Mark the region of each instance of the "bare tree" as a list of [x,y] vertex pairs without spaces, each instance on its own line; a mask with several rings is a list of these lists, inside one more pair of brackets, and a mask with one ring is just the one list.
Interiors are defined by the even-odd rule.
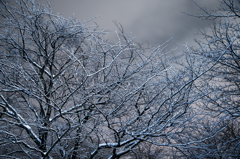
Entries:
[[[175,140],[187,127],[187,123],[196,115],[190,106],[195,101],[205,96],[207,92],[195,94],[196,88],[193,84],[203,73],[196,74],[195,69],[176,68],[173,64],[176,57],[165,55],[169,52],[164,52],[166,43],[155,48],[145,48],[134,41],[132,34],[125,34],[121,25],[117,25],[120,32],[116,34],[118,39],[116,43],[105,40],[104,36],[107,32],[96,26],[87,26],[87,22],[79,22],[73,18],[67,19],[52,13],[50,6],[43,6],[31,0],[17,0],[11,5],[1,0],[0,14],[3,19],[1,24],[0,41],[1,52],[0,59],[0,86],[1,90],[0,111],[0,141],[1,157],[44,158],[116,158],[133,153],[137,150],[140,143],[147,143],[159,146],[172,146],[176,144]],[[194,67],[194,63],[190,61],[189,66]]]
[[199,92],[204,92],[208,90],[209,94],[205,96],[196,104],[199,109],[198,111],[202,111],[206,114],[205,119],[200,122],[196,121],[195,122],[196,127],[189,129],[186,133],[190,134],[190,138],[193,140],[192,145],[184,145],[190,155],[190,158],[240,158],[240,145],[239,127],[240,107],[240,63],[239,40],[240,28],[239,24],[240,10],[239,2],[234,0],[221,0],[219,8],[213,11],[209,11],[200,6],[196,3],[201,12],[199,15],[191,15],[203,19],[212,19],[213,23],[211,27],[199,32],[204,37],[204,41],[196,40],[198,47],[193,48],[186,51],[187,55],[193,58],[202,59],[200,63],[202,67],[198,68],[206,68],[203,76],[201,76],[201,81],[196,84]]
[[240,32],[239,25],[239,21],[240,7],[237,1],[233,0],[222,0],[220,9],[212,14],[203,9],[206,15],[199,15],[199,17],[213,18],[216,20],[213,25],[208,32],[202,32],[201,34],[205,37],[206,41],[204,42],[197,41],[201,49],[194,50],[194,54],[202,56],[207,60],[211,60],[213,62],[217,62],[216,66],[212,69],[208,75],[212,81],[223,82],[218,88],[218,99],[210,98],[208,103],[212,103],[217,106],[219,112],[222,111],[229,113],[233,117],[239,117],[239,106],[240,84],[239,74],[240,70],[240,63],[239,40],[239,36]]
[[223,121],[223,122],[218,124],[218,125],[212,123],[212,121],[206,121],[205,123],[201,123],[202,127],[197,133],[196,129],[192,132],[196,132],[191,134],[191,139],[197,141],[199,141],[199,136],[200,136],[204,139],[200,142],[194,142],[191,146],[187,146],[181,151],[189,158],[204,159],[202,158],[210,159],[217,158],[215,159],[228,158],[238,158],[240,154],[239,151],[239,134],[240,136],[239,122],[235,121],[229,123],[229,121]]

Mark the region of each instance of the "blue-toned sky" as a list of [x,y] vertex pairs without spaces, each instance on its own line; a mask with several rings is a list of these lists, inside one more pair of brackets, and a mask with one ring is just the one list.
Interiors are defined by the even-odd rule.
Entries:
[[[132,32],[137,41],[142,42],[147,41],[151,45],[155,46],[162,43],[170,38],[174,36],[174,39],[170,43],[170,45],[176,47],[180,44],[184,44],[187,42],[191,45],[196,33],[197,28],[202,29],[200,28],[208,27],[209,23],[200,19],[191,17],[184,14],[181,12],[186,12],[194,14],[200,11],[191,0],[48,0],[52,6],[52,10],[56,13],[61,13],[65,17],[71,17],[73,14],[79,20],[88,20],[96,16],[101,16],[93,20],[98,23],[101,28],[107,28],[114,32],[116,28],[113,23],[114,20],[122,24],[126,32]],[[218,0],[194,0],[200,5],[209,9],[216,9],[218,6]],[[36,0],[42,3],[46,3],[46,0]]]

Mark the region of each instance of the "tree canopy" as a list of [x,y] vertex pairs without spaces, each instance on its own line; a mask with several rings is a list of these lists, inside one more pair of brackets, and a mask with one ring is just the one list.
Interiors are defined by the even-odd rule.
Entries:
[[130,33],[125,33],[121,24],[115,23],[118,30],[116,34],[117,41],[113,42],[106,38],[108,32],[97,25],[88,25],[88,22],[81,22],[73,18],[65,18],[52,12],[51,7],[42,5],[32,0],[15,0],[11,3],[1,0],[0,13],[2,20],[0,27],[0,146],[0,156],[6,158],[109,158],[158,158],[162,157],[177,158],[235,158],[240,157],[239,103],[240,85],[239,24],[240,10],[238,2],[233,0],[222,0],[218,11],[210,12],[198,6],[203,14],[191,15],[200,18],[208,18],[215,19],[210,32],[201,32],[205,40],[201,41],[197,40],[198,47],[185,46],[183,51],[174,55],[165,49],[167,42],[155,48],[138,44]]

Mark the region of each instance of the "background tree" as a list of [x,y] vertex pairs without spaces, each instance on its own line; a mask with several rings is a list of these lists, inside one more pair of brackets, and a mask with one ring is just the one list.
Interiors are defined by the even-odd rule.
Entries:
[[240,106],[240,60],[239,43],[240,25],[239,27],[240,8],[239,1],[231,0],[222,0],[218,9],[213,11],[209,11],[200,6],[196,3],[201,12],[200,14],[191,16],[204,19],[209,19],[213,20],[212,26],[200,32],[204,39],[205,40],[196,40],[198,47],[193,48],[186,51],[187,55],[193,58],[202,59],[200,63],[209,70],[203,74],[201,82],[197,83],[198,90],[202,92],[208,89],[210,93],[197,103],[197,107],[200,109],[197,111],[204,111],[208,117],[205,116],[205,121],[199,122],[195,122],[198,128],[189,129],[188,133],[194,141],[202,141],[200,142],[193,142],[193,146],[185,145],[187,148],[187,153],[190,154],[191,158],[240,158],[240,144],[239,128]]
[[189,123],[197,114],[191,108],[192,103],[208,94],[208,92],[194,93],[198,90],[193,84],[203,73],[196,74],[194,61],[188,60],[189,69],[180,66],[178,70],[173,63],[179,57],[166,56],[168,52],[164,52],[166,43],[155,48],[144,47],[135,42],[131,35],[125,34],[121,25],[117,25],[120,32],[116,34],[118,39],[115,43],[107,40],[103,37],[107,32],[96,26],[87,26],[87,22],[80,22],[73,18],[66,19],[59,15],[53,14],[50,6],[41,5],[31,0],[14,0],[11,5],[5,1],[1,0],[0,13],[2,19],[0,35],[0,86],[1,90],[0,101],[0,141],[1,157],[44,158],[108,158],[119,158],[124,155],[133,154],[137,150],[140,143],[166,147],[173,147],[176,143],[176,139],[182,138],[184,130],[189,128]]

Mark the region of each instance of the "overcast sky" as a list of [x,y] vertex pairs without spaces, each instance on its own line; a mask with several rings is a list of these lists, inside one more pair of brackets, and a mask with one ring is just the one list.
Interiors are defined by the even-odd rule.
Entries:
[[[98,23],[101,28],[107,28],[112,31],[117,30],[113,23],[114,20],[122,24],[126,32],[132,32],[137,41],[142,42],[147,41],[151,45],[155,46],[162,43],[172,37],[175,37],[170,43],[170,45],[176,47],[180,44],[184,44],[187,42],[191,45],[195,36],[197,28],[203,28],[209,25],[206,21],[188,16],[181,12],[193,13],[192,14],[199,12],[199,11],[195,4],[190,0],[48,0],[52,6],[52,10],[56,13],[61,13],[65,17],[72,17],[73,14],[80,21],[84,20],[88,20],[96,16],[101,16],[93,20]],[[209,9],[215,9],[218,5],[218,0],[194,0],[200,5]],[[36,0],[42,3],[46,3],[46,0]]]

